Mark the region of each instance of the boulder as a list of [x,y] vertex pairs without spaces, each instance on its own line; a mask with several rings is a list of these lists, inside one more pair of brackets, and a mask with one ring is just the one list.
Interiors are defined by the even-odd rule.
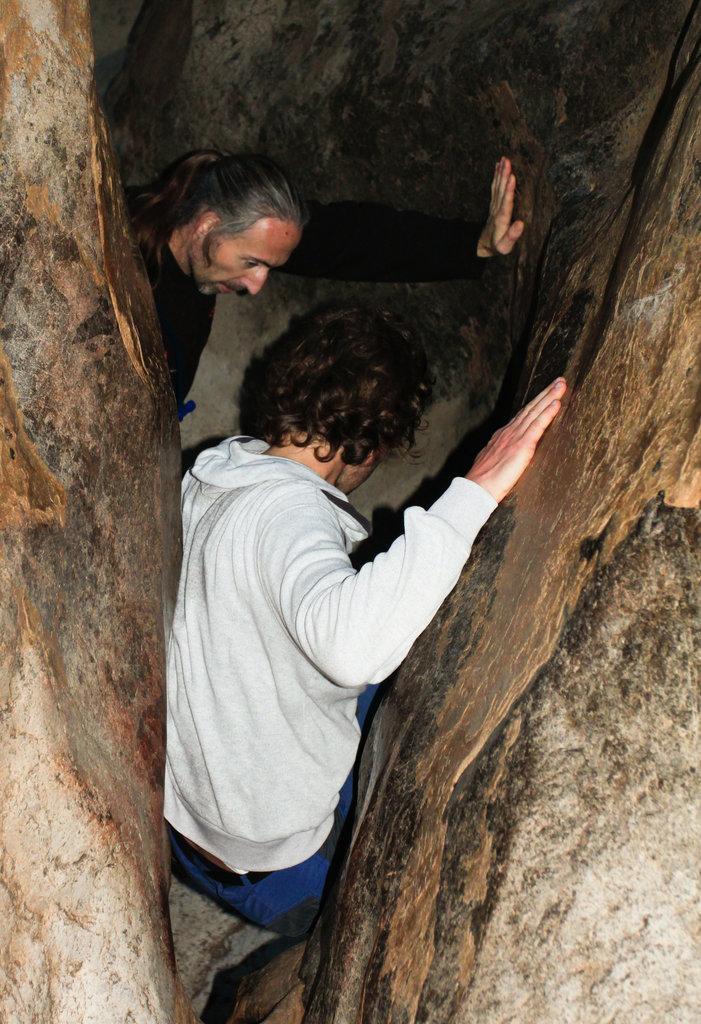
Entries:
[[0,1018],[13,1024],[52,1024],[195,1021],[177,981],[167,911],[168,859],[162,824],[162,780],[164,760],[164,635],[170,617],[179,565],[179,448],[175,413],[149,286],[134,256],[111,142],[93,85],[90,25],[86,3],[53,4],[50,0],[7,0],[0,14],[0,257],[2,265],[0,293],[0,591],[0,918]]
[[554,224],[545,254],[524,379],[529,394],[558,370],[571,384],[564,410],[545,438],[528,473],[483,531],[462,581],[408,657],[373,728],[362,762],[365,785],[354,840],[336,900],[327,909],[301,968],[307,984],[306,1023],[445,1021],[594,1024],[599,1021],[693,1021],[698,1011],[701,893],[697,865],[701,853],[699,759],[697,732],[701,467],[698,370],[701,338],[699,195],[697,176],[701,75],[689,36],[681,36],[667,86],[640,146],[630,188],[620,202],[580,203]]

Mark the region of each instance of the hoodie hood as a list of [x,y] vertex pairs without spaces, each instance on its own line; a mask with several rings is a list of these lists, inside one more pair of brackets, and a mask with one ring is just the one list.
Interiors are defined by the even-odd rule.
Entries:
[[223,440],[218,446],[206,450],[199,455],[184,481],[183,488],[188,487],[188,476],[201,484],[227,490],[274,482],[288,483],[292,480],[305,481],[321,490],[337,509],[344,530],[352,543],[358,543],[370,534],[371,525],[351,504],[344,493],[326,481],[311,469],[291,459],[264,454],[270,446],[264,441],[244,435]]

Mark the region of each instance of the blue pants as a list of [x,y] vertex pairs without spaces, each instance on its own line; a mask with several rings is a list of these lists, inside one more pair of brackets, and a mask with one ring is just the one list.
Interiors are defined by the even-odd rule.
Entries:
[[[270,872],[239,876],[216,866],[196,851],[183,837],[168,825],[173,855],[179,867],[189,883],[228,908],[235,910],[254,923],[286,936],[301,937],[308,933],[318,914],[330,867],[355,796],[355,773],[353,769],[341,789],[330,835],[318,851],[300,864]],[[357,717],[362,730],[369,709],[378,690],[377,685],[367,688],[358,701]]]

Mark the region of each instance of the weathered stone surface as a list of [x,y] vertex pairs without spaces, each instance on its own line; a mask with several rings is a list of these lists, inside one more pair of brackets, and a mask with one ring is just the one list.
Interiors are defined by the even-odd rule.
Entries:
[[[249,923],[243,918],[215,904],[212,900],[188,886],[173,874],[169,894],[170,916],[176,960],[184,989],[191,1001],[195,1014],[210,1022],[221,1020],[221,1011],[225,1014],[230,1012],[240,979],[271,959],[274,954],[267,948],[272,941],[270,932]],[[282,946],[278,945],[275,949],[279,952]]]
[[0,592],[0,940],[0,1019],[15,1024],[194,1021],[176,982],[166,903],[168,864],[162,829],[162,782],[164,731],[164,629],[170,614],[179,554],[177,427],[149,287],[132,257],[119,180],[93,85],[90,27],[85,3],[9,0],[0,10],[0,258],[2,265],[0,340]]
[[89,0],[94,50],[94,73],[99,94],[103,95],[106,88],[123,67],[127,54],[128,37],[142,6],[142,0]]
[[[679,517],[661,508],[648,531],[639,521],[658,492],[673,504],[696,506],[701,496],[699,437],[700,253],[698,167],[701,68],[683,40],[657,115],[640,151],[633,188],[620,206],[578,204],[552,229],[529,357],[529,386],[563,369],[571,382],[570,398],[528,475],[483,532],[468,572],[406,662],[375,729],[363,762],[367,789],[338,902],[316,937],[318,960],[308,959],[305,977],[315,985],[304,1021],[534,1021],[660,1020],[676,1001],[671,1019],[690,1021],[698,1011],[698,960],[686,943],[697,942],[701,907],[691,865],[698,860],[699,752],[693,722],[698,699],[698,654],[691,641],[698,628],[698,512]],[[565,661],[574,637],[584,641],[569,684],[550,666],[530,701],[539,712],[532,739],[513,707],[557,649],[554,667]],[[588,734],[571,754],[580,771],[551,780],[564,717],[571,731],[563,740],[563,773],[578,721],[588,719]],[[628,711],[610,723],[610,750],[598,702],[628,682]],[[596,569],[596,588],[607,589],[604,609],[587,592],[569,633],[562,631]],[[553,986],[535,974],[536,964],[552,963]],[[515,795],[526,764],[531,778],[519,803]],[[513,795],[496,814],[492,805],[509,785]],[[536,793],[542,795],[542,818],[529,819]],[[620,668],[636,655],[641,663],[623,680]],[[637,867],[640,876],[625,889],[620,880]],[[503,731],[497,753],[487,751],[496,730]],[[463,789],[473,790],[462,825]],[[653,791],[659,777],[670,780],[662,795]],[[552,887],[537,883],[551,865]],[[560,715],[553,723],[545,711],[559,703]],[[658,746],[644,739],[658,731],[663,733]],[[639,801],[650,791],[649,816]],[[595,823],[597,838],[585,843]]]
[[[701,548],[701,518],[696,510],[674,510],[655,498],[634,530],[585,589],[576,612],[568,622],[558,649],[496,743],[451,798],[435,945],[446,953],[469,933],[478,948],[471,984],[455,1019],[493,1024],[514,1019],[555,1024],[562,1021],[691,1022],[697,1019],[701,974],[699,842],[701,834],[701,789],[698,734]],[[449,957],[436,955],[420,1003],[431,1010],[427,1019],[450,1020],[457,991],[444,984]],[[464,875],[464,889],[450,883]]]
[[303,986],[298,976],[299,968],[306,945],[302,943],[294,946],[280,955],[269,965],[243,979],[237,990],[235,1007],[226,1024],[253,1024],[264,1019],[269,1024],[284,1024],[288,1021],[301,1019],[305,1009],[302,1000]]

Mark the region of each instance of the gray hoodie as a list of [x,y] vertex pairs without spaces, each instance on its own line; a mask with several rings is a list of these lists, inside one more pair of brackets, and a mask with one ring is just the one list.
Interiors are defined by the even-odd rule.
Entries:
[[236,870],[274,870],[302,862],[322,845],[332,826],[338,793],[353,765],[360,736],[355,716],[357,698],[366,685],[382,681],[397,667],[457,581],[477,532],[497,505],[490,495],[475,483],[459,477],[428,511],[414,507],[405,512],[405,532],[387,551],[355,573],[348,557],[354,545],[367,536],[367,525],[342,493],[309,468],[289,459],[265,456],[266,443],[248,438],[232,438],[201,454],[183,484],[184,557],[168,659],[168,733],[164,816],[180,832]]

